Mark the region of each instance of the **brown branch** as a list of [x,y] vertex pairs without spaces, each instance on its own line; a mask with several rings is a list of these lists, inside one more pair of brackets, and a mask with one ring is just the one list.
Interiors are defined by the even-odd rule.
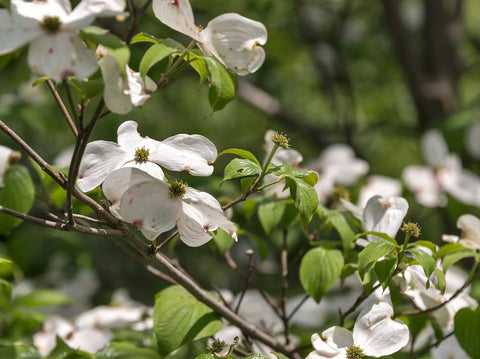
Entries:
[[78,131],[71,117],[55,87],[55,86],[51,80],[47,80],[46,82],[59,107],[63,114],[72,132],[77,139],[78,137]]

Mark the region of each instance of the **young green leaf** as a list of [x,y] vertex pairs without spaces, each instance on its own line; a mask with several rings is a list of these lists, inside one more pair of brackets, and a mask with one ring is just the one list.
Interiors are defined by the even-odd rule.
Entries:
[[[7,170],[4,175],[4,184],[3,188],[0,188],[0,204],[5,207],[23,213],[28,213],[33,205],[35,194],[34,185],[27,168],[21,165],[14,165]],[[16,227],[22,223],[22,219],[1,213],[0,216],[0,234],[7,235]]]
[[435,260],[433,257],[422,250],[417,248],[409,248],[407,251],[412,254],[414,258],[422,267],[427,277],[431,277],[430,276],[433,272],[435,268]]
[[133,358],[138,359],[162,359],[156,352],[151,349],[147,348],[141,348],[134,345],[130,343],[124,342],[111,342],[99,352],[97,354],[96,359],[129,359]]
[[154,330],[157,338],[158,350],[161,355],[165,356],[185,344],[204,337],[212,336],[222,328],[222,324],[219,315],[214,312],[204,304],[198,301],[181,286],[171,286],[159,292],[156,296],[153,315],[154,325]]
[[146,52],[142,58],[140,62],[139,69],[140,75],[141,73],[142,78],[145,78],[148,72],[153,66],[161,61],[167,57],[178,51],[177,49],[170,47],[166,46],[166,44],[158,43],[151,46]]
[[393,251],[396,246],[392,243],[382,239],[381,239],[370,242],[359,254],[358,259],[358,271],[362,279],[366,272],[370,270],[378,259],[385,256]]
[[225,150],[218,154],[218,158],[219,157],[226,154],[233,154],[238,156],[249,160],[255,163],[260,167],[262,167],[260,163],[254,155],[249,151],[241,149],[235,148],[231,148]]
[[204,57],[208,69],[210,82],[209,99],[210,104],[213,111],[218,111],[225,107],[228,103],[234,99],[237,86],[236,76],[227,70],[216,60],[210,57]]
[[261,204],[258,208],[258,216],[263,229],[269,237],[278,226],[282,220],[283,215],[285,210],[285,202],[268,202],[270,203]]
[[480,351],[480,341],[477,334],[480,333],[480,306],[475,309],[471,308],[464,308],[459,310],[456,314],[454,320],[454,331],[458,341],[467,354],[471,356],[471,358],[477,358]]
[[340,277],[344,263],[343,255],[339,250],[333,249],[329,249],[318,247],[308,251],[303,258],[300,265],[300,280],[303,287],[308,294],[318,303],[323,296],[336,282]]
[[261,172],[261,167],[257,164],[247,159],[239,158],[235,158],[228,163],[224,170],[224,177],[222,181],[223,182],[230,179],[247,177],[252,176],[258,176]]

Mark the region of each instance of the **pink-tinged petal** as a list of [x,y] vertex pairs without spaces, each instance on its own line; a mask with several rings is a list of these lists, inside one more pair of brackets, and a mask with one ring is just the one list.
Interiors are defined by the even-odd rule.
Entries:
[[200,32],[200,43],[201,47],[207,54],[211,54],[227,67],[240,75],[245,75],[257,71],[263,63],[265,59],[265,54],[264,49],[259,45],[264,45],[267,40],[267,31],[265,27],[262,23],[247,18],[235,13],[227,13],[219,16],[210,21],[205,29]]
[[170,170],[177,171],[181,171],[185,170],[195,176],[208,176],[212,174],[213,170],[212,164],[215,160],[217,156],[217,151],[215,145],[205,137],[200,135],[192,135],[180,134],[168,138],[160,143],[154,153],[150,152],[150,160]]
[[480,138],[480,121],[477,120],[468,126],[465,136],[465,146],[466,150],[469,154],[473,158],[477,160],[480,159],[480,141],[477,140]]
[[[362,223],[365,231],[371,231],[384,233],[393,238],[395,237],[399,229],[408,210],[408,203],[403,197],[394,197],[384,198],[380,196],[373,196],[367,203],[363,213]],[[376,236],[368,235],[369,240],[376,240]]]
[[438,181],[435,173],[432,168],[425,166],[412,165],[407,167],[403,170],[402,175],[403,179],[407,188],[414,193],[417,202],[426,207],[444,207],[447,203],[447,199]]
[[15,50],[31,41],[42,34],[43,32],[37,21],[31,19],[19,17],[19,15],[15,13],[13,8],[11,12],[5,9],[0,9],[0,55],[6,54]]
[[123,13],[126,5],[125,0],[82,0],[67,17],[65,21],[65,28],[72,30],[76,29],[77,30],[81,29],[87,26],[93,21],[95,17],[108,16],[114,16]]
[[122,150],[120,146],[112,142],[104,141],[96,141],[88,143],[79,168],[79,178],[77,181],[78,188],[83,192],[87,192],[92,190],[101,184],[105,179],[109,173],[122,166],[122,165],[131,158]]
[[157,85],[152,79],[147,76],[143,79],[139,73],[134,71],[127,66],[126,69],[128,88],[124,90],[124,94],[128,95],[131,103],[135,106],[139,106],[143,105],[153,92],[157,89]]
[[375,195],[380,195],[384,197],[393,197],[400,196],[402,192],[402,186],[401,182],[397,179],[378,175],[371,175],[367,180],[367,184],[361,188],[358,201],[357,203],[359,207],[363,208],[371,197]]
[[69,76],[74,76],[81,79],[89,76],[95,72],[97,68],[97,61],[94,52],[83,43],[77,34],[70,32],[60,32],[54,35],[46,35],[38,38],[30,44],[28,55],[28,63],[33,72],[39,75],[52,77],[56,81],[60,82]]
[[449,155],[448,147],[442,134],[439,130],[433,129],[424,133],[421,140],[421,144],[422,152],[425,162],[429,165],[435,167],[441,166]]
[[363,349],[366,355],[379,357],[395,353],[405,346],[408,342],[409,338],[409,327],[399,320],[392,320],[393,310],[389,304],[384,302],[380,302],[370,307],[365,308],[359,315],[355,324],[353,331],[353,338],[355,345]]
[[198,39],[199,34],[199,30],[195,24],[193,12],[190,4],[188,0],[153,0],[152,6],[155,16],[163,23],[171,28],[188,36],[196,40]]
[[162,181],[153,181],[149,182],[143,182],[130,187],[122,197],[119,213],[123,220],[134,225],[146,235],[148,240],[153,240],[160,234],[173,228],[181,215],[182,207],[180,198],[172,198],[169,196],[170,192],[170,185]]
[[[102,186],[102,190],[105,196],[112,205],[110,209],[114,214],[118,216],[118,211],[120,207],[120,202],[123,195],[130,187],[143,182],[154,181],[151,175],[145,171],[134,167],[123,167],[112,172],[104,179]],[[154,164],[150,164],[157,168],[163,173],[158,165]]]

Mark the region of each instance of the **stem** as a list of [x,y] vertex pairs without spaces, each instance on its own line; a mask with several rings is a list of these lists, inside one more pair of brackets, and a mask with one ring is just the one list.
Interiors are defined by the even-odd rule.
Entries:
[[46,82],[55,99],[61,110],[72,132],[77,139],[78,137],[78,131],[76,127],[74,122],[71,117],[55,87],[55,86],[51,80],[47,80]]

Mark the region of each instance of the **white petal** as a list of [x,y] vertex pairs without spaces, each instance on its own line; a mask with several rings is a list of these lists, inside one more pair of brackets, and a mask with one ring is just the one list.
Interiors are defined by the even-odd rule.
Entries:
[[422,137],[421,142],[422,153],[425,161],[428,165],[436,167],[441,166],[449,154],[448,147],[442,134],[439,130],[433,129],[424,133]]
[[363,349],[366,355],[378,357],[392,354],[398,351],[408,343],[409,337],[409,329],[404,323],[398,320],[392,320],[393,310],[391,306],[383,301],[374,305],[370,308],[365,308],[358,317],[353,330],[353,338],[355,345]]
[[113,334],[111,331],[103,329],[89,328],[83,328],[75,330],[70,336],[63,338],[70,347],[74,349],[78,349],[94,354],[96,353],[112,340]]
[[[368,201],[364,210],[362,221],[363,227],[365,231],[371,231],[384,233],[394,238],[399,229],[408,210],[408,203],[403,197],[396,197],[384,198],[380,196],[374,196]],[[376,236],[368,235],[369,240],[373,240],[377,238]]]
[[384,197],[393,197],[400,196],[402,192],[402,186],[400,181],[396,179],[377,175],[373,175],[368,178],[367,183],[360,191],[359,198],[357,203],[359,207],[363,208],[366,204],[368,200],[375,195],[380,195]]
[[152,6],[155,16],[163,23],[173,29],[197,40],[199,36],[199,31],[195,24],[193,12],[190,4],[188,0],[153,0]]
[[136,149],[144,147],[149,150],[149,159],[147,160],[154,162],[152,158],[157,148],[161,143],[147,137],[143,137],[139,134],[137,130],[138,124],[134,121],[126,121],[120,125],[117,131],[118,144],[126,151],[131,152],[132,160],[134,159]]
[[12,0],[11,5],[15,12],[20,16],[24,18],[34,19],[38,22],[42,22],[45,17],[58,17],[62,24],[68,13],[72,10],[69,1],[65,0],[34,1],[33,2],[20,0]]
[[128,88],[127,80],[123,78],[116,57],[105,49],[101,44],[97,50],[97,54],[101,54],[101,58],[98,60],[98,64],[101,70],[104,81],[104,100],[108,109],[114,113],[121,114],[127,114],[132,108],[132,104],[129,95],[124,93],[124,90]]
[[128,86],[128,89],[124,90],[125,94],[129,95],[131,103],[135,106],[140,106],[144,104],[144,103],[157,88],[155,82],[147,76],[146,76],[144,81],[139,73],[130,69],[127,64],[126,70]]
[[240,75],[245,75],[257,71],[263,63],[265,59],[265,54],[264,50],[260,45],[264,45],[267,40],[267,31],[265,27],[262,23],[247,18],[235,13],[227,13],[219,16],[210,21],[205,29],[200,32],[200,40],[201,48],[208,54],[212,54],[224,65]]
[[[340,349],[335,346],[333,347],[329,345],[315,332],[311,337],[312,344],[315,350],[308,355],[306,359],[322,359],[326,358],[343,359],[345,358],[345,349]],[[322,335],[326,333],[335,330],[335,328],[341,328],[339,327],[333,327],[326,330]],[[350,345],[354,344],[352,338]],[[348,331],[350,337],[351,339],[351,333]],[[338,331],[343,333],[343,330]]]
[[172,198],[169,196],[170,190],[170,185],[162,181],[155,180],[151,182],[143,182],[130,187],[122,197],[119,213],[122,219],[127,222],[135,225],[140,230],[146,230],[148,240],[154,240],[158,235],[171,229],[174,227],[181,214],[182,207],[180,198]]
[[407,167],[403,170],[402,175],[403,179],[408,189],[413,192],[418,203],[427,207],[444,207],[447,203],[447,199],[443,193],[443,191],[432,168],[425,166],[412,165]]
[[81,79],[88,77],[96,71],[97,67],[97,62],[94,52],[84,44],[76,33],[70,32],[60,32],[54,35],[46,35],[38,38],[30,44],[28,55],[28,63],[33,72],[39,75],[52,77],[54,80],[59,82],[69,76],[74,76]]
[[0,9],[0,55],[6,54],[26,44],[42,34],[43,32],[38,24],[36,20],[21,17],[16,13],[14,8],[12,7],[11,12],[5,9]]
[[160,143],[154,153],[150,152],[150,160],[161,165],[169,170],[178,171],[186,170],[191,174],[197,176],[208,176],[212,174],[213,170],[212,164],[215,160],[217,156],[217,151],[215,145],[205,137],[200,135],[193,135],[179,134],[168,138]]
[[122,167],[124,163],[130,159],[130,156],[122,150],[120,146],[112,142],[100,140],[87,144],[86,149],[79,168],[79,178],[77,181],[78,188],[83,192],[87,192],[92,190],[101,184],[109,174],[116,169]]
[[187,188],[187,192],[182,199],[183,203],[182,208],[183,214],[178,223],[178,227],[181,240],[189,246],[201,246],[212,238],[207,232],[216,230],[220,227],[236,239],[236,226],[226,218],[222,210],[220,205],[216,199],[208,193],[199,191],[192,188]]
[[[125,0],[82,0],[75,8],[68,17],[67,21],[70,25],[72,22],[76,22],[83,19],[87,19],[91,18],[93,20],[94,17],[107,16],[114,16],[118,14],[122,14],[124,10],[126,5]],[[77,30],[89,24],[81,26],[77,23]]]
[[[144,182],[152,181],[152,175],[143,170],[133,167],[124,167],[110,173],[105,179],[102,186],[103,193],[113,206],[109,209],[116,215],[119,216],[118,211],[120,207],[120,202],[123,195],[129,188],[137,184]],[[163,177],[163,173],[158,165],[154,164],[150,164],[159,170]],[[161,179],[164,177],[158,178]]]
[[459,201],[465,204],[477,206],[480,206],[480,177],[473,173],[460,167],[459,168],[445,167],[440,170],[438,175],[439,181],[445,191],[449,193]]
[[10,157],[11,155],[14,151],[6,146],[0,145],[0,187],[3,187],[4,183],[3,179],[6,171],[10,166]]
[[457,223],[457,228],[461,229],[462,231],[460,242],[461,243],[469,248],[480,249],[480,219],[474,215],[468,214],[464,214],[458,218]]

